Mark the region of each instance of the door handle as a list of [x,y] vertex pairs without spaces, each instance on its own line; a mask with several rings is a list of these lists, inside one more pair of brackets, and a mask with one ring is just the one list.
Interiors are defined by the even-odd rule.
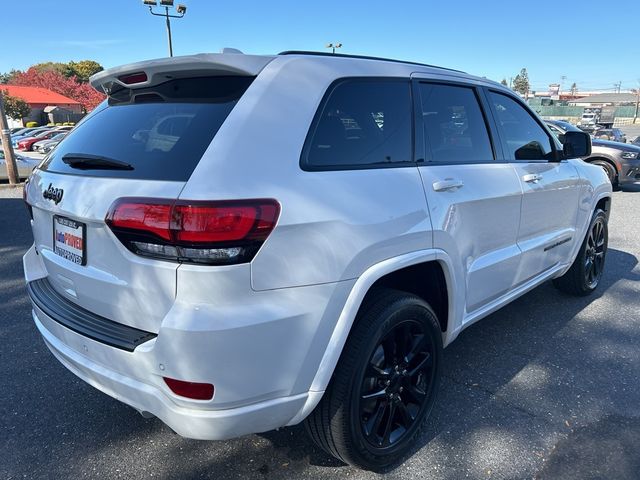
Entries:
[[527,174],[522,177],[522,181],[529,183],[536,183],[542,179],[542,176],[538,174]]
[[444,179],[446,180],[438,181],[433,183],[433,188],[435,192],[453,190],[463,187],[464,184],[463,181],[454,179]]

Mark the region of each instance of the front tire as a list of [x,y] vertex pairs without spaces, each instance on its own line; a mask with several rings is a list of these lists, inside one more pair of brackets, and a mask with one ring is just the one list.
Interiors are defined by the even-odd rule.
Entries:
[[560,290],[576,296],[585,296],[591,294],[598,287],[603,272],[608,244],[608,231],[606,213],[598,208],[594,213],[585,238],[577,257],[569,270],[562,276],[553,280],[553,284]]
[[614,189],[618,187],[618,173],[616,167],[607,161],[605,160],[595,160],[590,163],[600,166],[604,170],[612,185]]
[[341,461],[364,469],[378,471],[392,465],[406,454],[428,417],[434,404],[440,381],[442,357],[442,335],[436,315],[428,304],[417,296],[389,289],[377,289],[369,293],[357,317],[330,383],[321,401],[305,422],[307,430],[317,445]]

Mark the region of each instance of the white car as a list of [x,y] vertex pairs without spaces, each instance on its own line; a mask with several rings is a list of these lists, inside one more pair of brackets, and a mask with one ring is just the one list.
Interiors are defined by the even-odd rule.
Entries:
[[[16,165],[18,169],[18,174],[21,179],[25,179],[30,175],[32,171],[40,162],[40,160],[21,156],[14,153],[16,161]],[[8,181],[8,171],[6,165],[4,152],[0,147],[0,180]]]
[[33,144],[32,148],[34,152],[47,153],[63,139],[69,132],[63,131],[60,133],[55,135],[49,139],[39,141]]
[[[305,422],[313,439],[329,453],[351,464],[376,471],[397,461],[407,452],[433,406],[442,371],[443,349],[466,327],[548,280],[574,295],[587,295],[597,288],[604,266],[612,186],[601,168],[576,159],[591,152],[588,134],[568,131],[562,147],[535,114],[512,91],[486,79],[443,68],[392,60],[288,51],[278,55],[207,54],[148,61],[102,71],[91,78],[92,85],[110,97],[83,120],[32,175],[26,189],[35,242],[23,258],[35,323],[50,350],[68,369],[88,383],[145,414],[158,417],[182,436],[199,439],[224,439]],[[165,119],[180,119],[165,132]]]

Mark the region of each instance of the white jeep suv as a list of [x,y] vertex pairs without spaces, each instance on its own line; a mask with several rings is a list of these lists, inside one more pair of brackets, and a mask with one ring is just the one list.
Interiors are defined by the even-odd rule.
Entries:
[[550,278],[562,290],[583,296],[597,288],[604,265],[611,186],[603,170],[577,159],[590,153],[590,139],[583,132],[567,132],[563,147],[515,93],[496,83],[453,70],[394,60],[286,51],[278,55],[207,54],[154,60],[106,70],[91,77],[92,85],[109,96],[68,135],[33,174],[25,190],[35,241],[23,259],[35,324],[54,355],[79,378],[147,415],[155,415],[182,436],[199,439],[225,439],[303,422],[318,446],[345,462],[375,471],[394,463],[410,448],[434,403],[442,371],[443,349],[466,327]]

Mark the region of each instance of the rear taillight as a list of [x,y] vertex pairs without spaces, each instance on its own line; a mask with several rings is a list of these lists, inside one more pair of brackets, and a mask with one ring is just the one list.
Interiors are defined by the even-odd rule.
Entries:
[[110,208],[105,221],[116,236],[127,248],[136,254],[180,262],[215,265],[243,263],[251,261],[276,224],[280,210],[280,204],[272,199],[203,202],[195,201],[131,198],[122,198],[115,201]]

